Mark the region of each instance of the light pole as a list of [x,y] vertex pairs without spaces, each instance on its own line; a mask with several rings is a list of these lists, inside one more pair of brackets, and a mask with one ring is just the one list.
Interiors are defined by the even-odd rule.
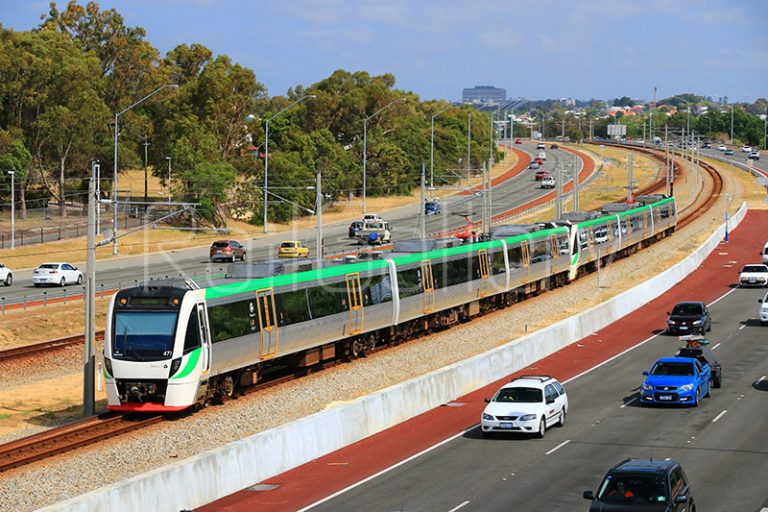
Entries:
[[451,107],[445,107],[431,117],[431,136],[430,159],[430,190],[434,190],[433,174],[434,168],[434,119]]
[[168,161],[168,199],[169,209],[170,211],[171,201],[171,175],[172,169],[171,165],[172,157],[170,156],[166,156],[166,160]]
[[147,137],[145,135],[145,141],[142,145],[144,146],[144,154],[145,158],[144,167],[144,176],[145,180],[144,187],[144,205],[143,209],[145,213],[147,211],[148,195],[148,161],[147,150],[149,145],[152,145],[147,141]]
[[268,231],[268,171],[269,149],[269,122],[297,104],[307,99],[317,97],[314,95],[305,95],[300,98],[270,117],[266,119],[265,146],[265,162],[264,185],[264,219],[263,232],[265,235]]
[[178,84],[167,84],[160,87],[123,110],[114,114],[114,165],[113,188],[112,198],[113,208],[113,231],[112,235],[113,241],[113,257],[118,254],[117,238],[118,226],[118,204],[117,200],[118,182],[118,145],[119,117],[133,108],[142,103],[162,90],[166,88],[178,88]]
[[8,173],[11,177],[11,249],[15,249],[15,171],[8,171]]
[[734,112],[733,105],[731,105],[730,128],[730,144],[733,145],[734,141]]
[[367,121],[374,117],[388,108],[396,102],[403,101],[405,100],[402,98],[397,98],[369,116],[364,118],[364,137],[363,160],[363,186],[362,205],[363,215],[366,211],[366,177],[367,155]]
[[725,234],[724,239],[727,243],[729,240],[729,232],[728,227],[729,217],[729,213],[728,208],[730,203],[733,197],[729,194],[725,194],[725,200],[726,198],[725,207]]

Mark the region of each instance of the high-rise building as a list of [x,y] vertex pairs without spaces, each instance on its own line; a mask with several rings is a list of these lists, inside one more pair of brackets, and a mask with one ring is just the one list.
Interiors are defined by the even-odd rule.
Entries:
[[506,89],[496,87],[487,85],[477,86],[473,88],[464,88],[462,95],[462,102],[467,103],[500,103],[506,101]]

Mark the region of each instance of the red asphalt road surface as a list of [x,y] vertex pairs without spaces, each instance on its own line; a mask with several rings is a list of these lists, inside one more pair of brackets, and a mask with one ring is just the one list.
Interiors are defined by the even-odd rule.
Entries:
[[[518,159],[517,163],[507,171],[493,179],[491,186],[496,186],[518,175],[526,169],[530,163],[531,157],[526,153],[519,149],[512,147],[512,151],[517,155]],[[460,192],[459,195],[469,195],[480,191],[483,188],[480,186],[476,186],[470,189]]]
[[[197,510],[203,511],[238,512],[244,511],[277,512],[296,511],[362,480],[477,424],[485,405],[484,401],[513,376],[532,371],[530,367],[457,399],[465,407],[439,407],[394,427],[260,483],[276,485],[275,489],[267,491],[240,491]],[[768,236],[768,210],[750,210],[742,222],[729,236],[730,242],[722,242],[698,269],[669,291],[641,308],[599,331],[533,364],[537,373],[551,374],[562,381],[581,373],[635,345],[664,329],[666,314],[676,302],[687,300],[701,300],[709,303],[736,286],[741,265],[761,261],[758,255]],[[685,229],[672,236],[685,236]]]

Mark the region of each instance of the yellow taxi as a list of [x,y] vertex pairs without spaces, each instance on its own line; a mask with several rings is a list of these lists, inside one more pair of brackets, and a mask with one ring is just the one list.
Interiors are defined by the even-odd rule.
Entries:
[[309,250],[302,241],[283,241],[280,245],[278,255],[281,258],[300,258],[308,256]]

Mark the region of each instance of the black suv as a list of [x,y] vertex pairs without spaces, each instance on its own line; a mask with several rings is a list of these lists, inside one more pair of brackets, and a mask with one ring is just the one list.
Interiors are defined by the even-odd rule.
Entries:
[[667,326],[666,330],[668,334],[703,334],[707,331],[711,331],[711,317],[706,305],[702,302],[680,302],[674,306],[671,312],[668,312]]
[[353,221],[350,225],[348,230],[348,234],[349,238],[354,238],[356,237],[358,232],[362,229],[363,225],[363,221]]
[[696,510],[688,479],[679,462],[671,460],[626,459],[610,469],[601,483],[596,494],[591,491],[584,491],[583,497],[592,501],[590,512],[648,511],[659,512],[679,512]]

